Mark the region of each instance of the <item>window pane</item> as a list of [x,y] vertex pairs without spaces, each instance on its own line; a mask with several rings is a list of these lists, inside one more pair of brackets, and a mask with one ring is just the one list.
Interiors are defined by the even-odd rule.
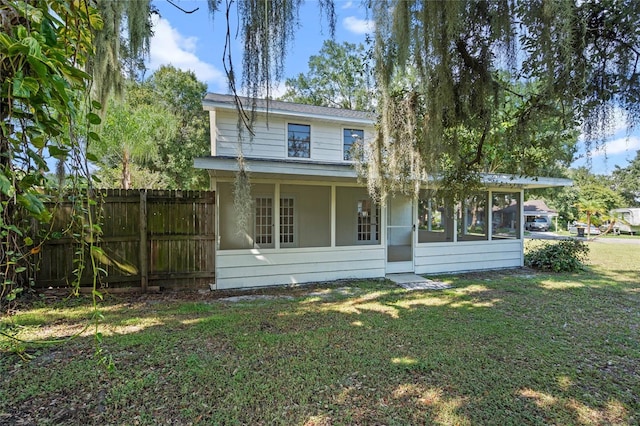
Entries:
[[520,193],[496,193],[492,193],[492,239],[520,239]]
[[280,242],[283,247],[291,246],[295,243],[294,234],[294,219],[293,212],[294,198],[280,198]]
[[294,124],[288,124],[288,157],[310,158],[310,125]]
[[463,241],[486,240],[488,237],[486,225],[486,215],[487,197],[488,193],[483,192],[467,197],[462,206],[458,214],[458,241]]
[[364,131],[359,129],[344,129],[343,134],[343,139],[344,143],[343,148],[343,160],[351,160],[355,158],[361,154],[363,146],[362,145],[364,137]]
[[257,245],[268,245],[272,244],[272,226],[273,222],[272,203],[272,198],[258,197],[255,200],[255,231],[254,240]]

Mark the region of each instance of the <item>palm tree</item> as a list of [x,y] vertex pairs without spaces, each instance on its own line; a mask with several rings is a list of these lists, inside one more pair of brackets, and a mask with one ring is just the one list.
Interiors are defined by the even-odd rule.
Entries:
[[576,206],[581,214],[585,216],[587,227],[587,235],[588,239],[590,236],[591,220],[593,215],[600,216],[606,214],[607,212],[606,208],[602,202],[598,200],[594,200],[581,198],[576,205]]
[[121,189],[129,189],[131,185],[131,164],[142,165],[158,157],[158,147],[162,141],[173,139],[176,133],[177,125],[175,116],[162,107],[156,105],[140,104],[136,105],[128,102],[113,102],[108,111],[105,120],[100,141],[91,144],[90,150],[105,167],[121,167]]

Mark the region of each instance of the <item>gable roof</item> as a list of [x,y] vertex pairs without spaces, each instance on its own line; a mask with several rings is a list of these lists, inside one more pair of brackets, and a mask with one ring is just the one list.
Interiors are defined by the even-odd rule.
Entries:
[[[373,125],[376,119],[376,114],[369,112],[303,104],[274,100],[256,99],[256,111],[266,113],[277,115],[284,115],[352,122],[356,122]],[[207,93],[203,101],[203,106],[205,110],[221,109],[236,110],[235,97],[232,95],[213,93]],[[244,109],[248,111],[251,109],[251,99],[247,97],[238,97]]]
[[528,200],[523,203],[523,207],[525,214],[533,215],[536,214],[557,214],[557,211],[552,209],[547,206],[544,200],[538,199],[534,199],[532,200]]

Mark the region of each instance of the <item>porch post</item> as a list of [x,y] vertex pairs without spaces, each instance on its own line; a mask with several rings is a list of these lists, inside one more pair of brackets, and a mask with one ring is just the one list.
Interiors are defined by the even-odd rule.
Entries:
[[274,231],[274,249],[280,249],[280,183],[275,183],[274,198],[274,210],[273,215],[274,225],[273,223]]
[[331,188],[331,205],[330,209],[331,221],[330,228],[331,226],[331,240],[330,245],[332,248],[336,246],[336,185],[332,183]]

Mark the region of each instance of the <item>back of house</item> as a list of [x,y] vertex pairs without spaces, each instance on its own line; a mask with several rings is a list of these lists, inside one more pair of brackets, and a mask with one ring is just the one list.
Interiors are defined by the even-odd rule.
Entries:
[[[355,164],[374,137],[375,115],[371,113],[277,101],[256,100],[253,135],[245,129],[234,96],[208,93],[203,102],[204,109],[209,111],[211,127],[211,156],[195,159],[195,166],[210,171],[211,189],[216,191],[215,288],[219,289],[303,283],[329,280],[381,278],[390,273],[410,273],[427,274],[514,267],[523,265],[523,193],[524,189],[567,185],[571,181],[548,178],[526,178],[507,175],[484,175],[484,189],[457,206],[448,205],[435,191],[434,183],[425,184],[418,197],[413,198],[396,194],[379,203],[370,197],[365,184],[357,175]],[[242,157],[242,163],[250,184],[244,179],[236,179],[239,168],[238,157]],[[251,107],[252,100],[240,98],[247,112]]]

